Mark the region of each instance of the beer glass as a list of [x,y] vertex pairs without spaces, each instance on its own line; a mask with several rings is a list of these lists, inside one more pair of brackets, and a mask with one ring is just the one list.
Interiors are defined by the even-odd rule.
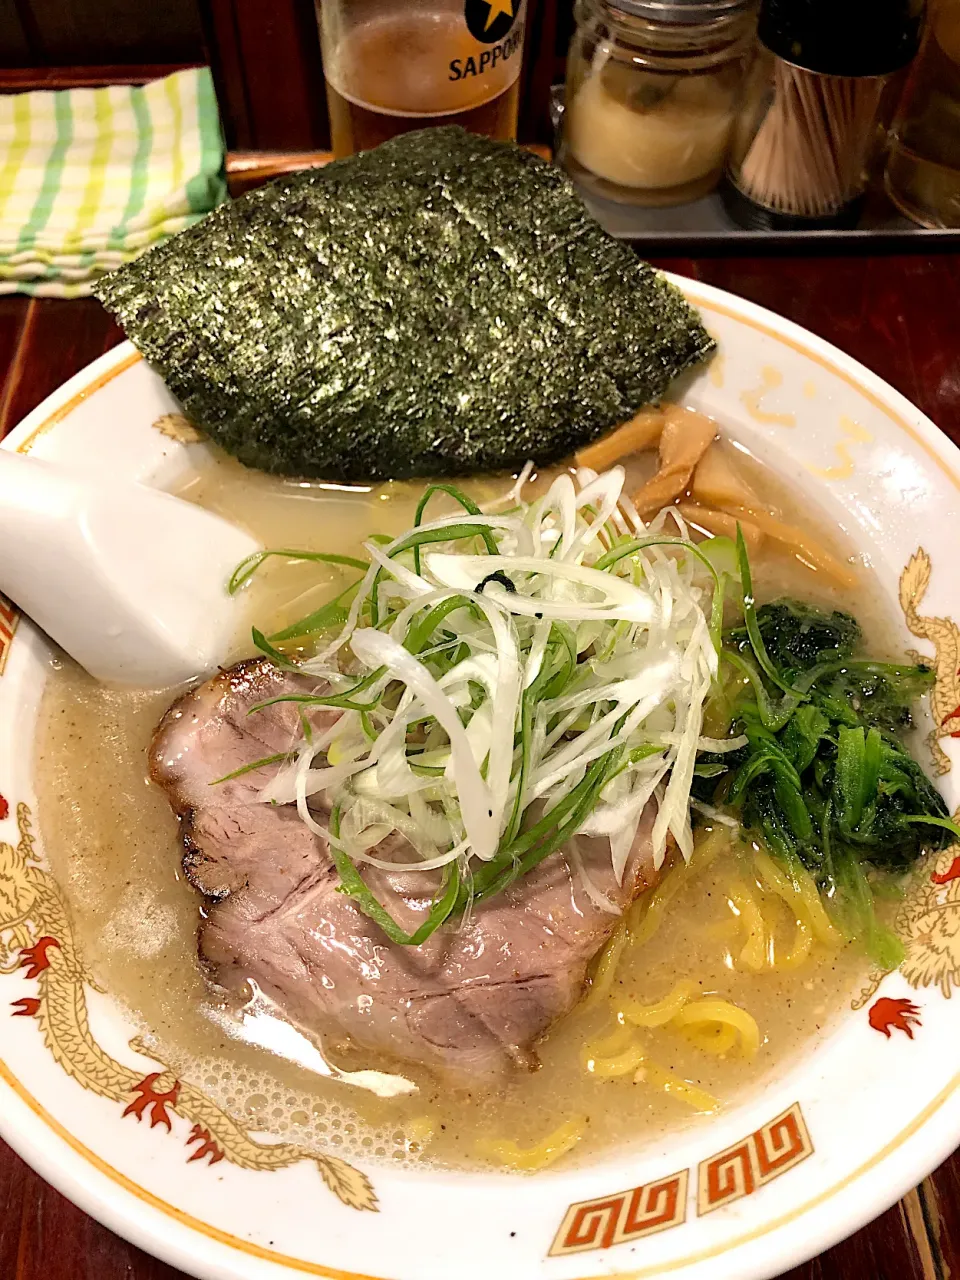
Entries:
[[526,0],[317,0],[333,149],[337,158],[370,148],[401,133],[431,125],[456,124],[477,133],[502,140],[515,138]]

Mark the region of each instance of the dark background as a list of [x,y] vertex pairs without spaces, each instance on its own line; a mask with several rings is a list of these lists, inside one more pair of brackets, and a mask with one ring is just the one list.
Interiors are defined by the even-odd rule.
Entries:
[[[321,151],[330,146],[322,77],[319,40],[313,0],[0,0],[0,90],[138,78],[141,70],[207,63],[213,66],[228,151]],[[551,135],[547,103],[549,84],[563,78],[565,54],[573,26],[573,0],[529,0],[519,128],[520,141],[549,143]]]

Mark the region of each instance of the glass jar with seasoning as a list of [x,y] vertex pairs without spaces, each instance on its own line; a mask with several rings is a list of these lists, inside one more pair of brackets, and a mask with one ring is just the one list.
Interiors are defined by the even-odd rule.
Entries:
[[755,14],[752,0],[576,0],[576,28],[568,59],[561,159],[573,178],[596,195],[620,202],[647,205],[671,205],[693,200],[709,192],[719,180],[736,111],[746,59],[754,40]]

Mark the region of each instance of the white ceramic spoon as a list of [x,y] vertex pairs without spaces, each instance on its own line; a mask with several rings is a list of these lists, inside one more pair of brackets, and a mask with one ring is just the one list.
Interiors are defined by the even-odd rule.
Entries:
[[227,656],[241,620],[238,601],[228,595],[224,587],[235,565],[260,548],[254,539],[223,519],[185,501],[142,485],[77,473],[56,464],[0,449],[0,589],[92,675],[102,681],[161,688],[208,672]]

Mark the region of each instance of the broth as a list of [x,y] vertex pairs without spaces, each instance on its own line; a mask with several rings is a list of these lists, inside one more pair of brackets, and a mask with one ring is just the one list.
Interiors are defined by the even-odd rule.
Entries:
[[[402,1067],[420,1086],[416,1094],[387,1101],[325,1078],[317,1049],[304,1038],[299,1062],[243,1041],[238,1024],[207,987],[195,954],[200,897],[181,875],[178,827],[165,796],[146,777],[146,751],[152,732],[177,691],[119,692],[100,687],[69,661],[61,661],[49,677],[39,724],[37,782],[40,826],[51,865],[70,902],[79,941],[91,976],[131,1011],[156,1056],[199,1087],[246,1126],[276,1133],[303,1146],[357,1156],[468,1166],[492,1157],[484,1143],[509,1136],[523,1145],[535,1145],[564,1121],[576,1118],[583,1132],[575,1158],[646,1139],[684,1123],[704,1123],[683,1100],[630,1076],[603,1081],[584,1073],[583,1042],[608,1032],[617,1000],[627,994],[647,1004],[667,994],[679,976],[691,978],[700,994],[717,993],[748,1010],[760,1024],[761,1044],[755,1059],[711,1056],[666,1027],[645,1032],[650,1060],[728,1103],[796,1053],[836,1016],[867,971],[867,961],[852,949],[816,949],[800,969],[751,973],[734,966],[743,943],[728,898],[731,883],[753,873],[741,854],[729,848],[701,871],[694,862],[653,940],[627,951],[610,995],[594,1008],[574,1011],[540,1043],[541,1071],[519,1076],[494,1096],[440,1088],[424,1073]],[[350,488],[277,480],[213,453],[208,464],[184,485],[181,494],[248,527],[266,545],[354,552],[372,531],[395,533],[411,525],[420,483]],[[277,560],[258,575],[249,591],[249,613],[264,630],[277,630],[326,600],[356,574],[321,565],[288,565]],[[758,596],[794,595],[825,607],[839,604],[838,593],[793,557],[772,551],[754,566]],[[887,619],[879,615],[875,585],[861,567],[856,590],[843,592],[842,606],[858,616],[874,654],[886,652]],[[752,480],[784,517],[811,529],[808,503],[801,514],[776,479],[746,459]],[[372,1058],[331,1039],[323,1048],[344,1069],[370,1066]],[[503,479],[487,479],[468,486],[478,502],[504,491]],[[854,562],[820,526],[819,540]],[[249,655],[249,641],[238,639],[236,657]]]

